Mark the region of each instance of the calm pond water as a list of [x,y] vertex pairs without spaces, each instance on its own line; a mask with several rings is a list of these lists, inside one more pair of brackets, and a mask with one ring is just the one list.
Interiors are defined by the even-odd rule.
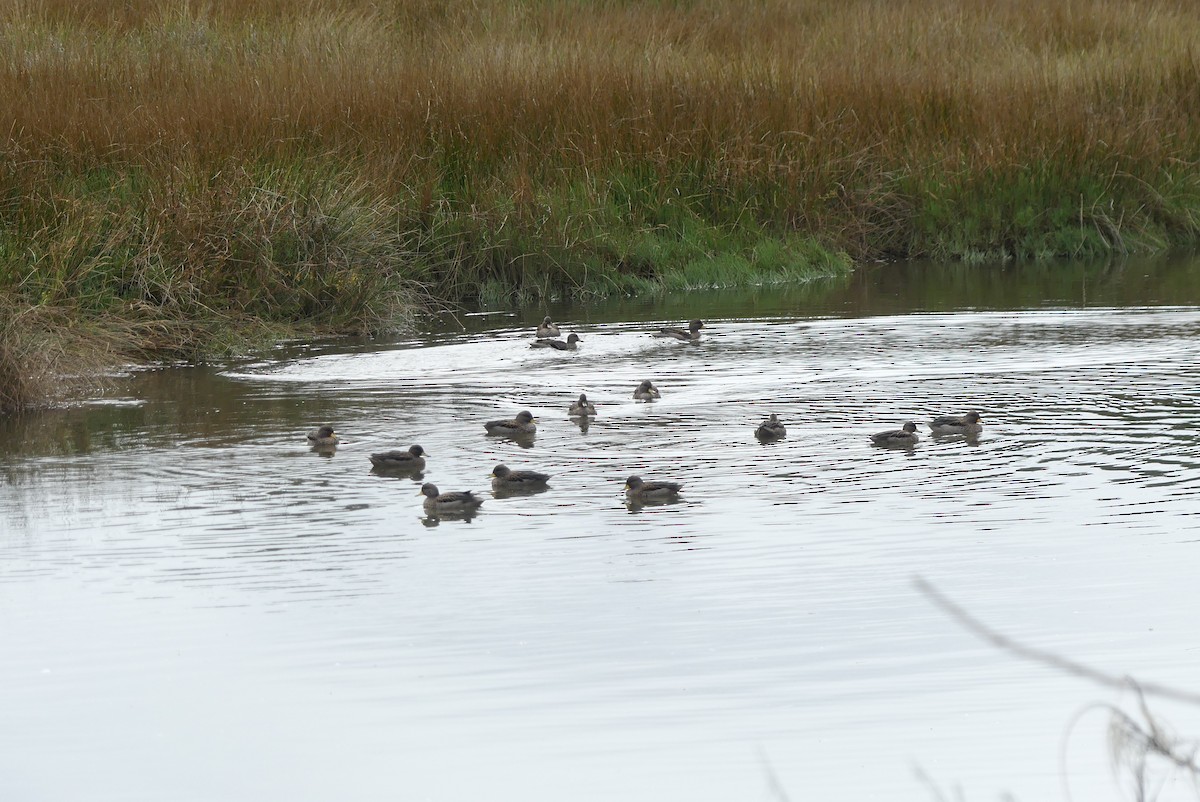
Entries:
[[[1002,268],[923,265],[870,267],[848,281],[442,318],[411,338],[284,346],[266,359],[134,372],[77,407],[0,421],[0,798],[7,800],[743,800],[1120,799],[1130,777],[1110,759],[1103,701],[1132,707],[1132,699],[999,652],[961,629],[913,588],[920,575],[1005,635],[1115,673],[1200,690],[1200,396],[1195,365],[1200,331],[1200,261],[1181,260]],[[416,478],[371,473],[368,453],[418,443],[430,454],[424,481],[482,492],[487,501],[473,520],[430,520],[423,512]],[[552,473],[551,490],[534,496],[493,498],[487,476],[499,462]],[[621,485],[630,473],[685,482],[680,503],[629,509]],[[577,353],[528,349],[532,326],[547,311],[584,339]],[[525,445],[486,436],[481,422],[524,409],[539,416],[537,438]],[[931,416],[981,410],[986,428],[977,441],[928,437]],[[909,451],[873,448],[867,436],[909,420],[920,423],[921,442]],[[697,345],[651,339],[649,328],[703,317],[706,337]],[[1200,711],[1159,702],[1153,706],[1181,736],[1200,737]],[[330,421],[345,440],[333,456],[309,450],[304,433]],[[567,405],[584,390],[600,409],[586,432],[566,417]],[[752,428],[771,412],[788,425],[786,440],[761,446]],[[663,391],[658,403],[634,403],[632,388],[647,377]],[[1159,799],[1195,798],[1191,784],[1175,776]]]

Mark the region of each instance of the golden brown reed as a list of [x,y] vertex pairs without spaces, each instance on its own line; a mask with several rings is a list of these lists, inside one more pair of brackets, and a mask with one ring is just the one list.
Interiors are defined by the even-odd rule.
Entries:
[[0,19],[6,34],[0,73],[0,98],[11,142],[34,154],[57,148],[84,161],[223,160],[231,156],[284,156],[332,151],[357,158],[370,179],[390,188],[451,168],[545,181],[560,170],[639,165],[709,163],[719,180],[752,176],[788,187],[788,176],[821,194],[854,172],[950,165],[957,169],[1005,168],[1042,159],[1069,164],[1099,158],[1154,163],[1196,156],[1200,15],[1193,4],[1158,0],[1011,0],[994,3],[791,0],[597,3],[502,0],[457,4],[426,2],[239,2],[169,7],[149,0],[82,4],[46,0],[8,4]]

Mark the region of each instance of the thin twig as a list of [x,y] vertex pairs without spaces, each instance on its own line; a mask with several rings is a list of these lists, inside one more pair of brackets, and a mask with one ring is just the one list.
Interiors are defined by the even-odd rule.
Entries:
[[1066,673],[1088,679],[1098,684],[1118,689],[1134,688],[1144,694],[1200,706],[1200,694],[1193,693],[1154,683],[1135,682],[1132,678],[1115,676],[1065,658],[1050,652],[1025,645],[1003,635],[979,621],[921,577],[915,577],[913,582],[918,591],[968,630],[995,646],[1017,656],[1055,668]]
[[764,750],[760,745],[759,750],[759,756],[763,769],[767,776],[768,786],[769,793],[779,802],[790,802],[790,798],[775,772],[771,763]]

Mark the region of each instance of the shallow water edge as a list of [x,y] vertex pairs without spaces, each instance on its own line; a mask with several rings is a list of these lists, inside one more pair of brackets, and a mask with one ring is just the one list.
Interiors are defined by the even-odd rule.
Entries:
[[[1200,540],[1200,451],[1193,352],[1200,325],[1195,263],[1136,268],[974,274],[957,266],[882,267],[840,284],[700,294],[590,306],[449,314],[404,337],[288,344],[241,360],[130,372],[84,404],[0,421],[0,636],[0,703],[11,725],[0,736],[0,788],[17,798],[304,799],[480,798],[502,787],[529,799],[729,799],[770,793],[771,775],[789,795],[929,800],[930,788],[913,770],[973,797],[1045,798],[1069,786],[1091,800],[1119,799],[1102,716],[1073,717],[1101,695],[1073,679],[1004,657],[962,631],[912,589],[920,574],[1006,635],[1114,672],[1186,687],[1194,682],[1195,547]],[[476,515],[428,515],[419,491],[424,481],[485,499]],[[515,495],[489,489],[495,464],[549,473],[546,491]],[[529,348],[532,326],[547,312],[583,341],[574,353]],[[631,505],[622,486],[630,475],[684,484],[678,502]],[[372,471],[368,455],[420,443],[428,462],[422,474]],[[980,437],[930,437],[928,424],[936,414],[982,411]],[[524,410],[538,417],[534,438],[489,437],[482,424]],[[698,316],[707,322],[700,343],[663,342],[649,331]],[[913,448],[875,448],[869,435],[916,420],[921,438]],[[309,449],[304,434],[320,423],[335,424],[343,439],[335,450]],[[759,443],[753,430],[771,412],[787,425],[785,438]],[[1200,731],[1193,711],[1157,707],[1181,733]],[[598,406],[587,427],[566,414],[581,390]],[[662,391],[659,401],[635,402],[632,388],[648,378]],[[1188,798],[1173,784],[1162,799]]]

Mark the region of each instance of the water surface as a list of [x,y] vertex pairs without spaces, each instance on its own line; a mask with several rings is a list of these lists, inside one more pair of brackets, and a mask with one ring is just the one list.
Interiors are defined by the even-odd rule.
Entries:
[[[1130,700],[997,652],[960,629],[912,588],[920,574],[1004,634],[1114,673],[1198,688],[1200,409],[1194,366],[1200,323],[1200,264],[1181,260],[995,268],[923,265],[873,267],[846,281],[570,307],[454,314],[392,341],[293,344],[252,360],[134,372],[79,406],[0,422],[0,643],[0,796],[19,800],[768,799],[974,799],[1118,798],[1128,776],[1111,766],[1104,717],[1088,704]],[[483,493],[487,502],[471,520],[431,519],[421,510],[420,481]],[[549,492],[493,499],[487,476],[496,462],[553,474]],[[679,503],[631,509],[620,491],[628,474],[685,482]],[[371,473],[368,453],[418,443],[430,453],[424,478]],[[547,311],[584,339],[576,354],[528,349],[532,325]],[[481,422],[527,409],[540,418],[532,444],[486,437]],[[930,417],[981,410],[986,427],[978,440],[928,437]],[[651,339],[650,327],[704,317],[706,337],[697,345]],[[922,424],[914,449],[875,449],[867,436],[909,420]],[[335,424],[344,441],[332,456],[307,449],[303,434],[323,421]],[[600,409],[586,432],[566,417],[567,404],[584,390]],[[752,428],[772,411],[788,425],[786,440],[761,446]],[[1182,735],[1200,733],[1197,710],[1157,706]],[[660,402],[634,403],[631,390],[644,377],[663,390]],[[1190,785],[1175,779],[1159,798],[1190,798]]]

